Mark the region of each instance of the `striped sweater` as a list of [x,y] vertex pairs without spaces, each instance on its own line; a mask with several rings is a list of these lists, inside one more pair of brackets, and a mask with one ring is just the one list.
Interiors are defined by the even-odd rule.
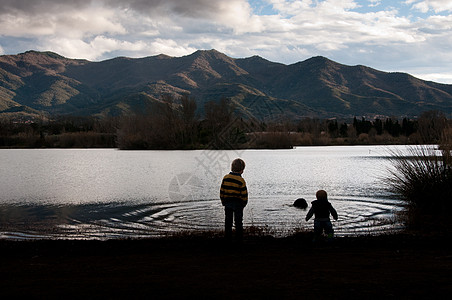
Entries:
[[248,195],[247,190],[246,183],[239,173],[232,172],[224,176],[221,186],[220,191],[220,198],[223,204],[227,201],[231,199],[238,199],[242,201],[244,206],[246,206],[248,199]]

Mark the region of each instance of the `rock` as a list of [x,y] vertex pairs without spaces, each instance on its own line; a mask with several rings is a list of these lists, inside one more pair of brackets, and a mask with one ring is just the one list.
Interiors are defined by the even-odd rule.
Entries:
[[299,198],[294,202],[293,206],[298,208],[305,209],[308,207],[307,201],[303,198]]

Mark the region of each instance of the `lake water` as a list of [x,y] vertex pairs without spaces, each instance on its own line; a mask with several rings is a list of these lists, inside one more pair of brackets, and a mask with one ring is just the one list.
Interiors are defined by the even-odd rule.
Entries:
[[243,176],[247,183],[249,194],[249,203],[244,212],[244,227],[257,226],[274,235],[288,235],[297,229],[312,228],[314,221],[304,222],[307,211],[293,207],[293,202],[298,198],[304,198],[309,202],[315,200],[315,192],[320,189],[326,190],[333,205],[339,213],[339,220],[332,223],[338,235],[365,234],[399,229],[400,225],[392,222],[395,212],[401,210],[403,204],[387,192],[381,182],[389,165],[387,158],[389,151],[404,147],[362,146],[302,147],[289,150],[251,150],[229,151],[204,150],[188,151],[122,151],[114,149],[0,149],[0,238],[28,239],[37,238],[99,239],[110,238],[159,236],[182,231],[222,230],[224,222],[224,212],[219,199],[219,188],[223,175],[229,172],[230,162],[237,157],[243,158],[247,165]]

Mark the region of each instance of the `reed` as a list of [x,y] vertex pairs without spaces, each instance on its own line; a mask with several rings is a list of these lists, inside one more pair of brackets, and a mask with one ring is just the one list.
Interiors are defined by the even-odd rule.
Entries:
[[406,202],[406,210],[404,214],[406,226],[413,229],[431,228],[431,226],[445,225],[445,223],[449,223],[447,215],[452,207],[452,165],[450,140],[450,131],[445,131],[444,137],[439,147],[428,145],[424,145],[412,146],[408,149],[408,153],[392,152],[391,157],[392,167],[389,171],[389,176],[385,180],[390,190]]

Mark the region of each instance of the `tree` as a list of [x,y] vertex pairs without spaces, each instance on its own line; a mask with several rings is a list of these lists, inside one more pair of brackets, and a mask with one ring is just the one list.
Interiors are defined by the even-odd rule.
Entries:
[[443,112],[433,110],[431,111],[427,111],[421,114],[418,120],[418,132],[420,136],[423,143],[436,143],[440,142],[442,134],[444,130],[447,126],[447,120]]
[[338,136],[338,132],[339,130],[337,120],[333,120],[335,121],[328,121],[328,132],[331,138],[332,137],[336,137]]
[[183,144],[187,146],[193,145],[196,141],[196,129],[199,121],[196,112],[197,106],[196,102],[194,98],[190,98],[186,93],[180,98],[181,104],[181,113],[182,123],[183,129],[182,127]]
[[417,122],[404,118],[402,121],[401,134],[402,134],[408,137],[417,131]]
[[381,120],[379,119],[375,119],[374,123],[374,127],[376,131],[377,135],[381,135],[383,132],[383,124]]
[[344,138],[348,136],[348,127],[347,123],[343,122],[345,123],[342,123],[339,129],[339,133],[341,137],[345,137]]
[[369,133],[370,129],[372,128],[372,124],[370,121],[366,121],[364,117],[362,117],[361,121],[358,121],[354,116],[353,127],[355,128],[358,135],[362,133]]
[[399,136],[401,131],[401,127],[397,119],[394,123],[391,118],[387,118],[384,124],[384,125],[383,129],[387,132],[394,137],[395,137]]
[[231,100],[222,97],[219,102],[210,101],[205,104],[205,119],[208,130],[212,137],[211,145],[215,148],[221,148],[219,149],[235,147],[237,136],[241,133],[237,129],[238,124],[237,119],[233,115],[235,107]]

